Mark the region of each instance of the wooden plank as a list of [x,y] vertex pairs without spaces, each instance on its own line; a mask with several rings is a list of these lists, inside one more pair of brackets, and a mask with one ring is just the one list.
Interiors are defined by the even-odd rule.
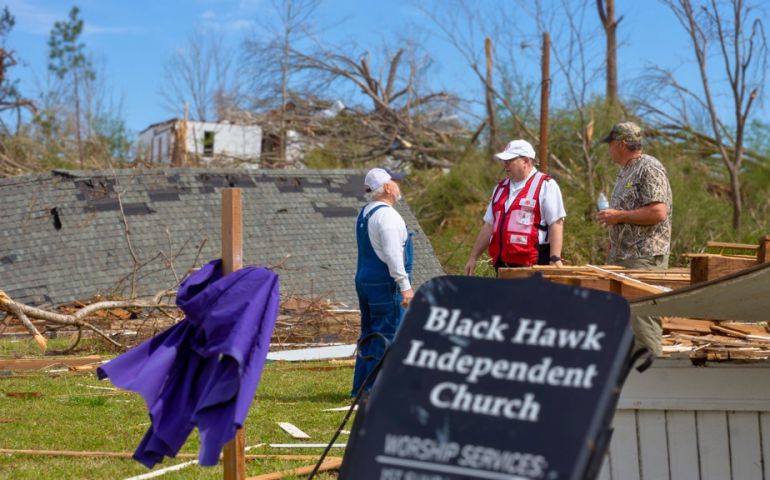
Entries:
[[699,480],[700,476],[695,412],[689,411],[666,411],[670,474],[672,479],[679,480]]
[[714,241],[710,241],[706,243],[706,248],[714,248],[723,250],[727,249],[732,250],[744,250],[754,252],[758,250],[758,245],[750,244],[734,243]]
[[702,480],[723,480],[730,479],[730,465],[729,442],[726,412],[705,411],[707,412],[696,412],[696,420],[698,435],[698,444],[700,455],[700,471]]
[[74,357],[70,356],[54,357],[30,358],[6,359],[0,359],[0,370],[34,370],[57,366],[63,366],[69,368],[74,368],[74,367],[94,364],[95,365],[100,364],[102,359],[101,355],[88,355],[90,356]]
[[[242,223],[241,192],[240,188],[225,188],[222,193],[221,237],[222,241],[222,258],[223,274],[226,275],[242,268],[243,264]],[[228,480],[242,480],[246,479],[244,450],[246,441],[243,427],[236,431],[235,438],[226,444],[223,449],[223,479]]]
[[626,275],[616,272],[614,272],[598,267],[589,264],[585,266],[591,270],[604,277],[621,282],[624,286],[628,285],[637,289],[643,290],[651,294],[661,293],[665,291],[665,289],[648,284],[639,280],[634,279]]
[[760,434],[758,412],[729,412],[728,417],[732,478],[743,480],[763,480],[763,469],[760,446],[762,441]]
[[770,413],[766,412],[761,412],[759,415],[759,427],[762,440],[762,449],[761,453],[764,467],[764,479],[770,479]]
[[[134,452],[86,451],[48,450],[22,449],[12,449],[0,448],[0,454],[13,455],[47,456],[66,457],[75,457],[82,458],[86,457],[95,458],[124,458],[129,459],[133,457]],[[250,460],[259,459],[272,459],[292,461],[307,461],[317,459],[319,455],[299,455],[277,454],[249,454],[245,457]],[[198,458],[198,453],[177,453],[174,458],[177,459],[194,459]],[[322,443],[321,448],[327,445]]]
[[763,263],[770,262],[770,235],[766,235],[760,239],[758,247],[757,256],[757,263]]
[[279,427],[291,436],[296,439],[310,439],[311,437],[306,433],[294,425],[288,422],[278,422]]
[[681,332],[690,332],[708,334],[712,332],[711,327],[715,324],[708,320],[702,320],[679,317],[662,317],[661,320],[662,328],[665,330],[671,330]]
[[613,422],[614,431],[610,446],[610,454],[611,460],[610,471],[613,479],[630,480],[640,480],[638,442],[637,444],[636,413],[634,410],[617,410]]
[[720,326],[741,332],[748,335],[750,339],[752,336],[765,337],[770,338],[770,332],[765,325],[757,324],[752,324],[732,322],[719,322]]
[[748,268],[757,264],[756,258],[745,258],[731,257],[719,255],[703,254],[691,257],[691,284],[696,284],[702,282],[716,279]]
[[498,278],[503,279],[518,279],[531,277],[535,273],[533,270],[524,268],[499,268],[497,274],[498,272]]
[[669,480],[669,460],[665,413],[662,409],[654,411],[637,411],[637,421],[641,475],[643,479],[652,478],[659,480]]
[[[247,480],[279,480],[284,478],[310,474],[315,469],[315,464],[284,471],[276,472],[249,477]],[[330,457],[325,459],[319,467],[318,472],[330,471],[339,469],[342,463],[342,457]]]

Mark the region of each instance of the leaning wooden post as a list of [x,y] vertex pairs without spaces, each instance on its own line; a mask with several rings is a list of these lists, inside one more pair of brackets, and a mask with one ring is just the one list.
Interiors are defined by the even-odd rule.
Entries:
[[540,141],[539,146],[540,170],[544,173],[548,173],[548,114],[549,102],[550,80],[549,66],[550,60],[550,37],[548,32],[544,32],[543,37],[542,64],[541,94],[540,117]]
[[[221,228],[222,248],[222,258],[223,276],[242,268],[243,264],[241,193],[240,188],[225,188],[222,195],[222,224]],[[245,437],[243,427],[237,430],[235,438],[224,446],[223,455],[224,480],[245,480],[245,458],[244,454],[245,444]]]

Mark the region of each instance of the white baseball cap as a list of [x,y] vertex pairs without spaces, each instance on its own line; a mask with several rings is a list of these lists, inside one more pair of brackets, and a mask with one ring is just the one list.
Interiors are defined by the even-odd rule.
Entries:
[[527,157],[535,160],[535,151],[531,144],[524,140],[513,140],[507,144],[503,152],[498,153],[495,155],[498,160],[510,160],[519,157]]
[[386,168],[373,168],[367,173],[364,181],[367,192],[376,190],[391,180],[396,181],[402,180],[406,175],[403,173],[393,172]]

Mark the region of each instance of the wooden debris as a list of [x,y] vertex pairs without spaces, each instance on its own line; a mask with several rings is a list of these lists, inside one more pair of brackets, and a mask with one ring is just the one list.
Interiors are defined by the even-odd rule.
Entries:
[[745,323],[692,319],[677,317],[662,317],[661,322],[664,334],[662,338],[663,356],[686,355],[693,359],[720,360],[756,360],[770,358],[770,333],[766,324],[760,323]]
[[[350,406],[342,406],[344,407],[338,407],[325,409],[321,410],[327,412],[334,411],[346,411],[350,409]],[[357,403],[353,408],[355,412],[356,410],[357,412],[358,407]]]
[[22,370],[37,370],[49,368],[56,366],[64,366],[70,369],[82,366],[97,366],[101,364],[102,358],[99,354],[79,357],[71,356],[43,357],[8,359],[0,359],[0,370],[9,370],[13,371]]
[[587,268],[592,271],[597,272],[600,276],[614,280],[626,285],[645,291],[652,294],[661,293],[668,290],[657,286],[651,285],[618,272],[614,272],[598,267],[591,265],[586,265]]
[[[97,458],[133,458],[134,452],[85,451],[49,450],[21,449],[12,449],[0,448],[0,454],[21,455],[46,456],[74,457]],[[318,455],[297,455],[275,454],[248,454],[245,456],[247,460],[264,459],[272,459],[296,461],[310,461],[318,459]],[[181,459],[197,459],[198,453],[178,453],[174,458]]]
[[756,256],[731,256],[703,253],[705,254],[686,254],[691,260],[690,274],[691,278],[691,283],[694,284],[722,277],[748,268],[757,264]]
[[[327,444],[321,443],[307,443],[303,444],[269,444],[269,447],[274,448],[323,448],[327,447]],[[346,448],[347,444],[343,443],[336,443],[332,445],[332,448]]]
[[158,477],[170,472],[181,470],[190,466],[195,465],[199,462],[196,459],[191,461],[185,462],[156,470],[143,474],[126,478],[125,480],[147,480]]
[[312,438],[307,434],[294,425],[288,422],[278,422],[279,427],[291,436],[296,439],[308,439]]
[[[265,474],[247,478],[247,480],[279,480],[283,478],[310,474],[314,469],[316,465],[310,465],[293,469]],[[342,463],[342,457],[327,457],[321,464],[318,469],[319,472],[338,470]]]
[[43,396],[42,392],[34,391],[29,392],[5,392],[5,396],[13,398],[37,398]]

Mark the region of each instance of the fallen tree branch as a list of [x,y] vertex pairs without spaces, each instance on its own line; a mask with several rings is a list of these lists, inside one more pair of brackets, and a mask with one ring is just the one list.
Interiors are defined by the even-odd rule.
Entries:
[[36,342],[44,353],[47,348],[47,340],[40,333],[27,316],[19,305],[14,302],[0,289],[0,308],[11,314],[21,322],[34,338]]
[[126,350],[126,346],[114,340],[110,335],[91,323],[84,320],[90,315],[101,310],[120,308],[160,308],[171,306],[160,302],[163,297],[173,295],[175,291],[165,290],[158,292],[151,300],[122,300],[97,302],[86,306],[71,314],[64,314],[52,312],[13,301],[6,293],[0,290],[0,309],[10,313],[24,325],[44,351],[47,345],[47,341],[33,325],[29,317],[65,326],[77,327],[78,335],[75,342],[67,350],[73,349],[81,337],[81,330],[85,328],[92,331],[116,347]]

